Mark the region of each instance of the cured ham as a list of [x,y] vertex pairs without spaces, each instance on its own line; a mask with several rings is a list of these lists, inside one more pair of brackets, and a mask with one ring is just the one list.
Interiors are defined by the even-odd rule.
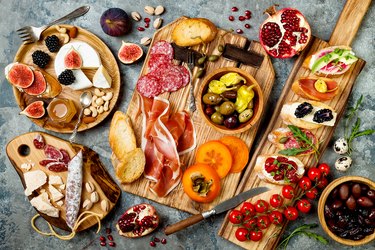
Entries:
[[184,111],[180,111],[176,113],[171,113],[169,101],[159,97],[152,99],[139,95],[141,108],[143,117],[142,138],[142,148],[146,156],[145,177],[153,182],[150,186],[151,191],[160,197],[164,197],[178,185],[182,177],[181,163],[179,155],[192,151],[196,146],[196,137],[193,124],[188,113]]

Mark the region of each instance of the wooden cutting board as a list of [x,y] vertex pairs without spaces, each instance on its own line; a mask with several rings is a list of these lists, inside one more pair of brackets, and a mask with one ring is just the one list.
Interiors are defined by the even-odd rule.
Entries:
[[[53,172],[48,170],[44,167],[39,165],[40,160],[47,159],[43,150],[35,148],[33,141],[37,134],[41,134],[44,138],[47,144],[51,145],[59,149],[65,149],[72,159],[80,150],[83,150],[83,185],[81,199],[81,207],[84,200],[90,198],[90,193],[85,190],[85,183],[90,182],[95,186],[95,190],[99,195],[99,202],[94,204],[90,211],[103,215],[103,218],[112,211],[120,196],[121,190],[112,179],[100,161],[99,156],[95,151],[81,145],[75,144],[70,144],[69,142],[42,132],[31,132],[19,136],[10,141],[5,149],[8,157],[19,176],[24,188],[26,189],[24,177],[26,170],[20,167],[25,163],[32,163],[36,164],[28,171],[41,170],[47,174],[47,183],[41,187],[48,191],[48,179],[50,175],[60,176],[65,184],[67,179],[68,172]],[[60,217],[56,218],[45,215],[47,214],[39,213],[42,217],[54,226],[67,231],[71,229],[66,225],[65,202],[65,198],[63,198],[64,204],[60,207],[53,202],[51,203],[60,210]],[[97,224],[97,220],[93,216],[82,223],[76,232],[87,229]],[[105,199],[109,202],[109,208],[105,213],[101,208],[100,202]],[[40,188],[38,191],[34,191],[32,195],[28,196],[29,200],[41,193]],[[81,208],[80,213],[87,210]],[[65,195],[65,189],[60,191]]]
[[[250,42],[244,37],[239,35],[228,33],[227,31],[219,29],[218,35],[211,43],[207,44],[206,51],[207,55],[216,54],[220,54],[217,49],[218,45],[228,43],[236,45],[238,47],[253,51],[264,55],[264,59],[262,65],[257,69],[249,66],[238,64],[237,62],[226,59],[222,56],[217,62],[208,62],[206,74],[213,70],[224,67],[238,67],[249,72],[253,75],[262,88],[264,95],[264,103],[266,104],[274,82],[275,74],[270,60],[258,42]],[[184,192],[180,183],[169,195],[163,198],[158,197],[149,191],[149,181],[142,177],[137,181],[127,185],[122,185],[123,190],[155,201],[169,206],[195,214],[208,209],[225,200],[233,196],[241,177],[241,173],[230,174],[222,180],[222,189],[219,197],[209,204],[200,204],[192,201]],[[206,124],[197,110],[191,116],[196,132],[198,146],[207,141],[221,138],[223,135]],[[176,92],[162,94],[161,97],[168,99],[171,104],[172,113],[184,109],[188,110],[188,100],[190,85]],[[137,115],[138,108],[138,94],[135,92],[132,97],[127,112],[132,121],[138,144],[141,142],[142,120],[141,116]],[[181,17],[156,32],[153,37],[153,41],[150,47],[156,42],[160,40],[165,40],[172,43],[171,33],[177,22],[187,17]],[[260,124],[259,121],[256,125],[246,132],[236,135],[245,141],[248,147],[251,148]],[[184,169],[194,163],[196,150],[180,157]],[[197,79],[194,83],[194,92],[196,97],[202,79]],[[147,54],[140,76],[146,73],[149,56]],[[203,46],[196,46],[191,49],[202,52]],[[199,69],[196,67],[194,73]]]
[[[255,187],[262,186],[270,187],[271,191],[260,195],[249,200],[253,202],[260,198],[268,201],[271,195],[277,193],[281,193],[282,186],[274,185],[263,181],[259,179],[256,172],[252,170],[258,155],[267,154],[276,154],[279,150],[268,141],[267,136],[271,131],[280,127],[285,127],[279,115],[282,107],[286,102],[303,101],[304,99],[296,95],[291,89],[292,83],[301,77],[313,76],[309,69],[302,68],[302,64],[306,57],[323,48],[333,45],[350,45],[370,4],[371,0],[362,1],[348,0],[344,8],[328,43],[318,38],[313,37],[309,47],[305,49],[296,61],[282,92],[266,131],[263,136],[261,141],[253,155],[250,161],[250,167],[248,167],[236,191],[237,194]],[[350,70],[344,74],[334,78],[338,83],[341,89],[338,95],[334,99],[324,102],[336,110],[338,116],[334,127],[324,126],[314,131],[321,143],[319,148],[320,156],[322,156],[332,136],[337,125],[345,110],[346,105],[356,79],[360,73],[365,64],[365,60],[359,59],[355,64],[351,66]],[[235,237],[235,232],[238,227],[229,222],[228,217],[228,213],[218,234],[224,238],[246,249],[275,249],[282,234],[288,222],[284,222],[283,227],[277,227],[272,225],[267,229],[263,231],[263,237],[261,241],[257,242],[248,241],[242,242],[238,241]],[[317,162],[313,155],[308,156],[299,157],[306,167],[316,166]]]

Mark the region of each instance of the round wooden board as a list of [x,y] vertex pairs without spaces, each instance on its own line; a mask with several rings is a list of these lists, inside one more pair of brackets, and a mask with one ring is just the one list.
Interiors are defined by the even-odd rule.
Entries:
[[[112,85],[110,89],[104,89],[105,92],[113,91],[113,97],[110,102],[109,111],[103,113],[97,116],[95,121],[88,123],[82,122],[77,131],[83,131],[94,127],[104,120],[110,113],[113,109],[119,96],[120,88],[120,72],[115,58],[106,44],[95,35],[84,29],[78,27],[77,37],[70,40],[70,41],[82,41],[87,43],[93,47],[99,54],[103,65],[112,78]],[[75,91],[66,86],[62,86],[62,92],[56,97],[63,98],[67,98],[73,100],[77,109],[77,113],[70,123],[60,123],[52,121],[47,115],[39,119],[31,119],[35,124],[47,130],[63,133],[71,133],[78,119],[78,115],[80,111],[79,97],[82,92],[88,90],[93,93],[94,87],[87,89]],[[26,45],[22,44],[19,49],[14,59],[14,62],[19,62],[36,67],[33,63],[31,54],[37,50],[41,50],[47,53],[51,56],[51,61],[44,70],[52,76],[57,78],[54,69],[54,60],[57,53],[50,53],[44,43],[44,38],[51,35],[57,35],[62,43],[63,39],[58,31],[52,26],[43,32],[41,39],[38,42]],[[14,86],[13,90],[16,100],[21,110],[22,110],[30,103],[38,99],[44,100],[47,104],[53,99],[39,98],[33,97],[21,92]],[[88,70],[83,70],[86,75],[91,81],[97,69],[86,69]],[[60,25],[60,27],[64,27],[68,29],[74,27],[70,25]]]

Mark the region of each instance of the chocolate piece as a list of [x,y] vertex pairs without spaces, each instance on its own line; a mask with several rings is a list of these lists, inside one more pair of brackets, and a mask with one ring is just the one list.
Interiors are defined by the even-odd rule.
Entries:
[[241,48],[239,48],[231,44],[225,44],[224,50],[222,55],[227,58],[253,67],[258,68],[260,67],[263,61],[264,56],[251,51],[248,51]]
[[189,61],[188,60],[188,53],[191,52],[194,54],[194,64],[195,66],[199,66],[198,63],[199,58],[203,57],[203,54],[200,53],[194,50],[176,45],[175,43],[172,43],[172,46],[174,50],[174,59],[185,62]]

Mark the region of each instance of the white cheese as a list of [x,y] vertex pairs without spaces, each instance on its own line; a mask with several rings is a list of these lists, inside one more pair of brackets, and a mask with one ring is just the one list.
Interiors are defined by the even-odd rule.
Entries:
[[36,164],[32,163],[23,163],[22,165],[21,163],[21,168],[27,171],[28,171]]
[[34,170],[36,171],[32,171],[24,173],[24,178],[26,186],[25,193],[26,197],[27,196],[31,195],[33,191],[39,188],[44,185],[47,181],[47,176],[43,171],[39,170]]
[[75,78],[75,81],[70,85],[67,86],[74,90],[80,90],[92,87],[92,83],[88,78],[83,72],[83,71],[79,69],[77,70],[72,70]]
[[111,86],[112,80],[106,69],[101,65],[96,72],[93,78],[93,86],[97,87],[98,88],[104,88],[102,89],[110,88]]
[[51,205],[51,204],[48,198],[48,194],[45,192],[30,200],[30,203],[40,212],[52,217],[59,217],[59,210]]
[[49,175],[49,184],[52,185],[62,185],[63,183],[62,178],[60,176],[54,175]]
[[65,190],[65,184],[63,184],[59,186],[60,191],[63,190]]
[[56,204],[57,205],[61,207],[61,205],[62,207],[64,203],[61,199],[60,201],[57,201]]
[[59,192],[56,188],[51,185],[49,185],[49,193],[50,191],[52,201],[56,201],[55,202],[62,199],[64,196],[63,194]]
[[[304,121],[316,124],[319,124],[327,126],[334,126],[336,120],[337,114],[337,113],[332,110],[333,119],[332,120],[320,123],[318,123],[313,121],[314,113],[323,108],[313,106],[313,110],[307,115],[298,119],[304,120]],[[295,117],[294,113],[296,109],[301,103],[295,102],[296,103],[288,104],[284,104],[284,105],[281,112],[284,113],[286,113]]]

